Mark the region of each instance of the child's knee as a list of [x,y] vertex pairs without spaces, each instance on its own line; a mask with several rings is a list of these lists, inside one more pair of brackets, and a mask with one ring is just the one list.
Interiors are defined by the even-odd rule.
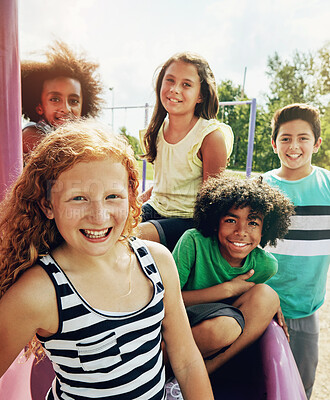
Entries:
[[276,313],[280,306],[280,302],[279,298],[277,294],[271,287],[266,284],[257,284],[254,288],[254,295],[253,293],[255,300],[259,305],[259,306],[266,310],[267,310],[274,315]]
[[199,326],[200,332],[202,332],[203,336],[207,337],[209,348],[215,351],[220,349],[231,344],[239,337],[242,332],[241,326],[238,323],[234,318],[225,316],[221,316],[203,321]]
[[280,304],[279,298],[276,292],[270,287],[266,284],[257,284],[245,293],[233,304],[235,307],[248,309],[254,312],[265,314],[275,315],[275,314],[279,308]]

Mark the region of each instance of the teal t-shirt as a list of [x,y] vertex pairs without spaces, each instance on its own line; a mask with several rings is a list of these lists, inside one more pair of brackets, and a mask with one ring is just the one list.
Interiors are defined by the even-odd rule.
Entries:
[[323,304],[326,291],[327,274],[330,261],[330,172],[322,168],[314,167],[312,173],[306,177],[296,181],[288,181],[277,176],[277,170],[270,171],[264,174],[264,180],[284,193],[294,203],[296,213],[291,219],[291,224],[288,232],[283,240],[279,240],[275,248],[267,245],[266,249],[278,259],[278,273],[267,282],[278,294],[280,298],[282,311],[285,317],[293,319],[306,317],[312,314]]
[[271,254],[260,248],[255,248],[247,257],[242,267],[238,268],[231,267],[230,265],[222,256],[219,249],[217,237],[204,237],[197,229],[190,229],[183,234],[173,251],[173,255],[178,269],[180,280],[181,289],[186,290],[195,290],[207,288],[223,283],[249,271],[254,268],[255,274],[248,280],[257,283],[262,283],[266,281],[277,272],[277,260]]

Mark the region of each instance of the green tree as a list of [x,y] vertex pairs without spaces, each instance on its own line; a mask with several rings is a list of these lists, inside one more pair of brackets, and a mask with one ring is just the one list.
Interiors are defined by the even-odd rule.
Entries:
[[[248,139],[250,116],[250,105],[246,105],[237,105],[220,107],[218,115],[218,119],[223,122],[228,124],[232,127],[234,134],[234,143],[233,150],[228,168],[238,170],[245,170],[246,166]],[[271,168],[276,168],[278,165],[278,158],[273,152],[270,143],[270,123],[269,114],[259,104],[257,108],[253,156],[252,171],[263,172]],[[234,101],[247,100],[247,96],[243,92],[239,85],[235,86],[231,80],[220,81],[218,88],[219,101]]]
[[270,121],[275,110],[289,104],[298,102],[311,104],[317,107],[320,111],[323,143],[318,153],[313,158],[313,164],[329,169],[330,143],[330,103],[329,99],[330,95],[330,41],[320,49],[314,53],[303,53],[295,51],[291,59],[283,61],[276,52],[273,56],[268,58],[266,75],[270,78],[269,92],[266,96],[267,101],[266,106],[266,118]]
[[317,165],[330,170],[330,101],[326,108],[324,113],[321,117],[321,131],[322,143],[318,153],[313,156],[313,165]]
[[328,96],[330,92],[330,40],[322,48],[318,50],[317,55],[316,70],[317,74],[316,78],[319,91],[321,95]]
[[[230,159],[229,168],[239,170],[244,170],[246,165],[249,123],[249,105],[235,105],[231,106],[220,106],[218,114],[218,118],[220,121],[230,125],[234,133],[234,142],[233,151]],[[219,101],[234,101],[245,100],[247,99],[242,90],[240,85],[235,86],[231,80],[223,80],[218,86],[218,93]]]
[[137,138],[127,133],[127,128],[124,126],[123,126],[119,128],[119,131],[120,135],[124,136],[128,142],[132,147],[136,158],[139,159],[139,157],[138,156],[142,154],[142,152],[139,141]]
[[274,56],[268,58],[266,74],[271,80],[269,86],[270,92],[267,96],[267,103],[269,111],[272,113],[277,109],[282,107],[288,104],[305,102],[312,103],[319,106],[317,99],[318,92],[315,79],[314,78],[314,58],[312,54],[308,53],[306,54],[295,51],[291,60],[284,60],[283,62],[277,52],[275,52]]

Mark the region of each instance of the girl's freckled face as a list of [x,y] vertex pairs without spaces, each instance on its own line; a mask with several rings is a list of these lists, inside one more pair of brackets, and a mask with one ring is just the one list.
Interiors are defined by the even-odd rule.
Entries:
[[129,207],[128,174],[126,169],[121,163],[108,158],[100,161],[82,162],[76,164],[71,168],[61,174],[51,190],[50,211],[47,216],[50,219],[54,218],[58,229],[65,241],[65,245],[72,250],[88,255],[102,255],[108,252],[116,243],[123,231],[128,217]]

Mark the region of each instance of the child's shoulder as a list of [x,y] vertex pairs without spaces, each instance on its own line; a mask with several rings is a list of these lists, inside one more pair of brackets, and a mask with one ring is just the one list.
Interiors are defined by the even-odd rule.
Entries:
[[205,242],[210,240],[210,238],[209,237],[205,237],[199,230],[195,228],[191,228],[191,229],[186,230],[183,234],[180,239],[182,241],[194,241],[199,243],[200,242]]
[[251,264],[256,266],[255,268],[259,269],[265,272],[269,273],[269,277],[274,275],[277,272],[278,268],[278,261],[275,256],[266,250],[263,249],[259,247],[255,247],[250,254],[250,262]]
[[169,285],[172,281],[174,276],[177,276],[177,268],[173,257],[170,251],[166,247],[161,244],[156,242],[134,238],[134,242],[145,247],[149,252],[154,260],[155,264],[159,271],[165,286]]
[[277,264],[277,259],[268,251],[260,247],[256,247],[255,250],[254,248],[250,254],[257,259],[261,261],[264,260],[271,261]]
[[10,289],[15,297],[18,305],[20,304],[28,310],[34,310],[38,312],[45,309],[50,304],[56,302],[56,296],[54,287],[47,274],[42,267],[36,264],[24,272],[18,280],[13,285]]
[[318,175],[324,176],[326,179],[330,179],[330,171],[324,168],[316,166],[313,166],[314,171],[315,169],[315,174]]
[[140,239],[136,237],[133,237],[129,239],[130,244],[134,251],[140,254],[145,254],[145,252],[149,252],[150,254],[154,259],[157,264],[157,260],[161,259],[165,259],[171,257],[171,253],[166,247],[159,243],[153,241],[145,240]]

